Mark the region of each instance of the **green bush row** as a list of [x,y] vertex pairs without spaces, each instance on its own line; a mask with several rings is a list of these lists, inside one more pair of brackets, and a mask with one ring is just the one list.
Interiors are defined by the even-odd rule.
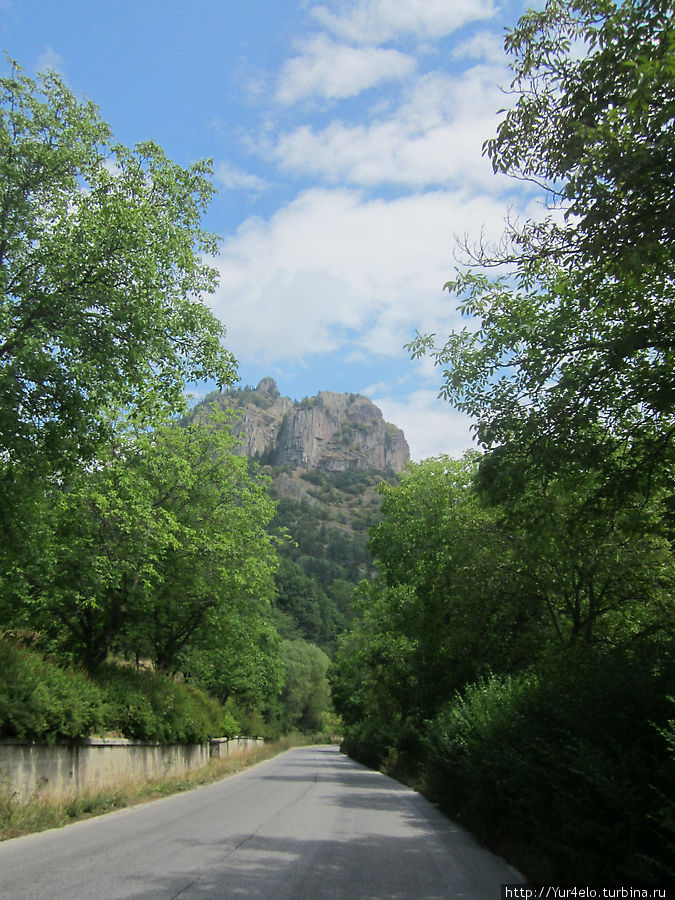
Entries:
[[544,678],[534,675],[492,677],[469,687],[442,710],[427,730],[427,772],[432,795],[450,814],[460,816],[472,830],[522,868],[532,878],[543,881],[586,881],[590,872],[597,881],[611,884],[672,882],[675,872],[670,866],[675,858],[675,736],[673,726],[673,673],[642,659],[615,652],[567,658],[564,664],[550,663]]
[[562,658],[547,658],[534,672],[488,677],[470,686],[447,703],[433,720],[424,724],[367,718],[346,727],[342,747],[353,758],[424,788],[441,807],[536,882],[585,883],[661,885],[675,883],[675,662],[665,665],[647,651],[633,653],[584,649],[578,653],[568,650]]
[[99,687],[79,671],[61,668],[37,654],[5,640],[0,640],[0,736],[54,742],[57,738],[76,739],[105,730],[106,713],[103,693]]
[[32,651],[5,640],[0,640],[0,736],[52,742],[58,739],[76,740],[95,734],[114,733],[128,738],[166,743],[184,743],[201,742],[215,736],[232,736],[238,732],[238,723],[219,703],[199,691],[153,672],[107,664],[98,671],[94,680],[78,670],[64,668]]
[[238,723],[216,700],[196,689],[151,671],[106,664],[97,671],[95,678],[105,697],[108,730],[115,730],[132,739],[158,741],[162,743],[200,743],[212,737],[228,737],[238,733]]

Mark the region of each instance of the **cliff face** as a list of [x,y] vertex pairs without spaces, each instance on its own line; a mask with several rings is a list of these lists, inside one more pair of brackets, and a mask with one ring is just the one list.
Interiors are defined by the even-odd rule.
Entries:
[[218,402],[222,407],[239,410],[240,416],[231,427],[241,442],[239,452],[243,455],[258,456],[271,465],[288,465],[305,470],[319,470],[329,472],[380,470],[400,472],[410,459],[409,449],[402,431],[395,426],[385,422],[379,409],[369,400],[361,395],[324,392],[298,403],[281,396],[273,379],[265,377],[255,390],[247,389],[208,396],[205,402]]

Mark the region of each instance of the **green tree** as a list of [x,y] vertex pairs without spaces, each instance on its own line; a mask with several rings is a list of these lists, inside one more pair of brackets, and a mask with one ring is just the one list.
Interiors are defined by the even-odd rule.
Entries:
[[[528,597],[530,609],[537,609],[540,622],[530,660],[546,654],[546,647],[601,646],[639,646],[647,639],[659,639],[673,629],[672,595],[675,581],[670,534],[663,492],[654,491],[648,500],[642,493],[622,493],[620,501],[598,497],[600,477],[597,472],[579,472],[574,478],[568,467],[557,476],[530,479],[498,509],[496,521],[510,547],[512,566],[507,575],[522,597]],[[502,460],[488,457],[480,471],[481,482],[487,486],[487,500],[493,509]],[[493,478],[493,466],[498,470]]]
[[233,612],[238,603],[269,604],[274,594],[274,575],[277,565],[276,546],[267,529],[274,512],[274,503],[269,496],[267,479],[252,469],[247,458],[232,454],[236,441],[226,428],[224,416],[216,416],[207,424],[195,424],[185,427],[170,426],[154,433],[146,464],[139,474],[152,485],[156,507],[171,524],[172,538],[162,557],[152,588],[137,606],[138,615],[130,625],[137,640],[145,643],[156,666],[172,672],[179,667],[184,648],[197,639],[199,630],[218,627],[219,612],[224,608]]
[[62,469],[69,459],[89,459],[111,425],[107,411],[113,397],[116,407],[148,414],[181,406],[184,383],[212,377],[224,385],[234,380],[234,358],[221,347],[223,328],[200,299],[215,287],[216,272],[204,259],[216,249],[215,237],[202,230],[200,220],[214,190],[209,180],[210,163],[202,161],[184,169],[170,161],[151,140],[131,150],[115,142],[93,103],[77,100],[54,71],[41,75],[36,83],[12,62],[10,74],[0,79],[0,440],[3,509],[19,468],[35,478],[39,468]]
[[[513,552],[513,535],[500,525],[498,512],[482,503],[473,485],[479,457],[473,453],[460,461],[443,457],[408,466],[398,486],[383,485],[382,522],[371,531],[370,548],[379,571],[376,580],[361,585],[356,606],[359,615],[351,634],[341,642],[332,679],[339,713],[350,722],[349,704],[389,720],[412,721],[420,725],[453,692],[489,668],[507,671],[530,657],[547,625],[540,600],[523,589],[522,572]],[[348,683],[340,684],[344,672]]]
[[357,617],[351,631],[341,638],[331,676],[335,706],[348,727],[367,721],[387,724],[388,734],[411,727],[417,732],[455,692],[490,672],[509,673],[546,665],[545,659],[578,647],[620,647],[635,652],[647,642],[666,641],[673,628],[672,595],[675,578],[670,542],[660,499],[636,496],[632,506],[624,501],[619,509],[588,503],[595,489],[587,474],[574,483],[567,477],[529,483],[505,504],[495,503],[494,487],[487,498],[480,481],[491,481],[489,466],[475,453],[460,461],[440,457],[407,467],[398,487],[383,486],[382,522],[372,530],[370,546],[379,572],[375,580],[360,584],[355,605]]
[[499,126],[496,136],[485,144],[495,170],[518,176],[545,188],[550,201],[565,211],[566,226],[556,228],[550,219],[541,230],[530,227],[512,233],[526,239],[524,247],[579,264],[590,260],[599,273],[618,268],[632,272],[666,265],[672,276],[672,246],[675,235],[675,186],[671,177],[675,140],[672,124],[675,111],[675,7],[671,0],[548,0],[543,10],[528,11],[506,36],[505,49],[511,55],[514,78],[511,86],[518,99]]
[[231,699],[238,708],[251,712],[264,713],[277,699],[283,687],[284,669],[281,651],[281,638],[276,630],[265,618],[261,605],[248,601],[230,602],[227,607],[210,611],[195,641],[184,652],[181,667],[189,681],[193,682],[223,703]]
[[324,714],[330,710],[330,689],[327,678],[327,673],[330,661],[327,655],[316,646],[301,640],[283,642],[283,652],[285,671],[285,682],[281,700],[284,714],[286,728],[299,728],[306,731],[316,731],[322,727]]
[[150,432],[119,434],[93,466],[76,471],[65,483],[55,485],[44,503],[49,543],[22,584],[23,615],[57,645],[74,653],[90,669],[98,666],[113,647],[151,658],[158,667],[170,672],[179,667],[183,652],[209,622],[209,617],[244,601],[252,603],[271,600],[276,559],[273,542],[266,530],[274,509],[265,480],[248,472],[248,460],[231,452],[236,441],[226,429],[201,423],[183,427],[172,421]]
[[515,103],[486,147],[496,169],[536,183],[566,215],[509,226],[502,250],[474,253],[479,265],[510,263],[509,273],[492,279],[483,271],[465,271],[446,286],[461,299],[460,309],[478,323],[453,334],[439,347],[431,336],[419,337],[411,346],[414,354],[432,353],[444,370],[443,395],[475,418],[478,442],[556,473],[566,463],[606,471],[602,487],[611,491],[649,489],[672,465],[675,412],[674,370],[675,276],[672,161],[674,148],[675,81],[673,7],[669,1],[549,0],[543,11],[527,13],[507,36],[506,47],[513,57]]

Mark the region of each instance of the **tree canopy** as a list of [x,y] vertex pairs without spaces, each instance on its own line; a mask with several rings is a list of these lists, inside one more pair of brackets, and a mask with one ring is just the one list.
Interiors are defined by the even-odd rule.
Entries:
[[116,142],[92,101],[77,99],[54,71],[32,80],[13,62],[10,74],[0,79],[0,447],[4,467],[59,468],[69,459],[88,458],[109,428],[108,406],[142,411],[145,416],[180,405],[185,383],[210,377],[224,385],[234,379],[234,359],[222,346],[223,327],[200,299],[215,287],[215,272],[204,257],[215,249],[215,236],[204,231],[199,222],[214,190],[209,179],[210,165],[206,160],[184,168],[172,162],[152,140],[130,149]]
[[39,540],[30,544],[4,588],[4,605],[12,608],[7,618],[38,628],[53,648],[71,653],[90,669],[100,665],[112,649],[152,660],[159,669],[176,672],[187,648],[203,640],[203,629],[220,630],[225,613],[245,615],[246,606],[271,601],[276,558],[274,543],[266,529],[275,509],[264,478],[248,471],[248,460],[231,452],[236,441],[225,428],[199,422],[183,428],[175,420],[149,432],[120,434],[100,455],[95,466],[73,472],[67,480],[46,493],[34,521],[40,522]]
[[[542,220],[508,224],[504,244],[493,252],[480,247],[474,254],[474,265],[445,286],[460,299],[460,309],[475,322],[438,345],[433,336],[420,336],[410,345],[415,356],[430,353],[444,369],[441,393],[475,418],[478,442],[487,449],[502,447],[555,471],[565,460],[606,470],[605,485],[645,485],[660,470],[659,461],[670,459],[675,428],[674,372],[675,284],[673,169],[675,105],[673,3],[599,0],[549,0],[543,11],[527,13],[506,37],[506,49],[513,57],[515,104],[485,147],[496,170],[537,183],[558,212]],[[505,274],[490,278],[489,266],[506,264]]]

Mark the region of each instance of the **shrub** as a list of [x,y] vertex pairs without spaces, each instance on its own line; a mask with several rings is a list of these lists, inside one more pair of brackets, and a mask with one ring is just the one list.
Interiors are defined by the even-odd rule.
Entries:
[[132,739],[156,741],[163,743],[200,743],[211,737],[230,737],[239,733],[240,726],[234,715],[200,691],[153,672],[106,663],[91,678],[78,670],[62,667],[37,653],[5,640],[0,640],[0,736],[52,742],[58,739],[78,740],[97,733],[112,732]]
[[369,767],[378,769],[382,767],[392,752],[396,748],[398,731],[397,726],[391,722],[373,719],[366,719],[345,728],[341,749],[352,758]]
[[544,674],[489,678],[468,688],[443,709],[428,729],[428,768],[431,791],[447,811],[462,817],[481,837],[507,854],[533,878],[547,880],[658,883],[673,876],[667,865],[673,836],[665,829],[672,810],[662,800],[675,794],[672,751],[662,730],[668,720],[667,684],[671,676],[656,664],[617,652],[567,654],[563,662],[550,659]]
[[0,736],[52,742],[59,738],[80,739],[100,730],[104,720],[104,707],[102,691],[83,672],[62,668],[36,653],[5,640],[0,640]]
[[95,678],[105,693],[107,726],[109,730],[117,731],[130,738],[168,743],[200,743],[212,737],[227,736],[229,731],[236,730],[236,724],[219,703],[196,689],[151,671],[106,664],[96,672]]

